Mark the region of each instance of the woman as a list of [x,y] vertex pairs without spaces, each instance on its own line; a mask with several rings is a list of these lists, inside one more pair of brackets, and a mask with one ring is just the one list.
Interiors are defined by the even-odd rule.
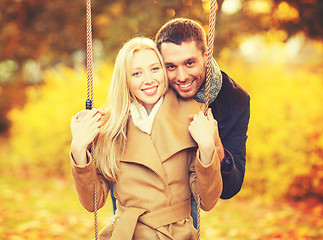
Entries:
[[[190,197],[192,193],[196,198],[198,190],[201,197],[201,208],[205,210],[213,209],[222,191],[222,185],[219,160],[215,150],[213,137],[217,128],[211,112],[206,117],[200,110],[203,106],[193,100],[184,100],[177,97],[173,90],[167,90],[168,85],[164,63],[153,41],[147,38],[137,37],[127,42],[121,49],[116,59],[115,66],[109,91],[109,108],[105,110],[101,109],[84,110],[72,117],[71,128],[73,139],[71,145],[71,157],[72,173],[81,204],[89,211],[93,211],[93,203],[94,181],[98,184],[98,209],[104,206],[112,182],[117,204],[117,210],[111,221],[99,234],[99,239],[115,239],[121,240],[141,239],[196,239],[196,232],[190,216]],[[97,164],[96,170],[91,155],[87,149],[93,140],[95,144],[94,153]]]

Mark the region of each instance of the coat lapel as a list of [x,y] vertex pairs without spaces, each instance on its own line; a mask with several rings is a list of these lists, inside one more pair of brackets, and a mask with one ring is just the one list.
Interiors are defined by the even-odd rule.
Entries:
[[155,121],[153,125],[152,134],[152,139],[162,162],[166,160],[176,153],[182,150],[187,148],[196,147],[197,145],[191,136],[188,130],[189,125],[190,121],[188,117],[193,114],[198,113],[203,105],[199,103],[192,99],[186,99],[178,98],[172,89],[169,89],[165,96],[163,104],[157,113]]
[[192,99],[186,100],[177,97],[175,93],[171,89],[166,92],[164,101],[157,114],[154,121],[151,135],[144,133],[135,126],[131,118],[129,119],[127,127],[127,149],[119,161],[126,162],[131,162],[143,165],[151,169],[163,178],[165,178],[165,175],[162,163],[176,153],[187,148],[196,147],[197,145],[190,135],[188,128],[190,122],[188,116],[197,113],[204,106],[200,103],[198,103]]
[[224,105],[222,100],[221,98],[217,98],[210,106],[210,107],[212,110],[213,115],[215,119],[216,119],[218,123],[218,127],[221,129],[225,127],[225,121],[224,121],[228,116],[229,111],[225,105]]
[[127,131],[127,147],[125,152],[121,157],[120,161],[125,162],[129,162],[133,163],[140,164],[149,168],[159,175],[163,178],[165,178],[164,172],[157,152],[153,143],[150,136],[137,128],[134,124],[131,117],[128,122]]

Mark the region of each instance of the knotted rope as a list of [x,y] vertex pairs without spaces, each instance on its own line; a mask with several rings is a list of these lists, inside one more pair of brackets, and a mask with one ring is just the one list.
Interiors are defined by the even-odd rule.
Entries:
[[[213,58],[213,49],[214,41],[215,27],[216,19],[217,1],[215,0],[211,0],[210,7],[209,23],[208,44],[208,51],[207,62],[206,73],[205,94],[205,104],[204,115],[207,116],[207,113],[209,105],[210,84],[211,80],[211,74]],[[200,195],[198,190],[197,203],[197,239],[199,240],[200,238],[200,210],[201,200]]]
[[[91,0],[86,0],[86,51],[87,55],[86,59],[87,81],[87,92],[86,109],[92,109],[94,106],[94,101],[93,80],[93,63],[92,32],[91,11]],[[95,240],[99,239],[98,238],[98,231],[97,210],[97,184],[95,180],[94,185],[94,191],[93,202],[94,208]],[[94,163],[96,167],[96,162],[94,156],[94,144],[92,141],[91,145],[91,149],[92,157]]]
[[87,96],[86,107],[87,109],[91,109],[94,105],[93,83],[93,63],[92,34],[91,13],[91,0],[86,0],[86,50],[87,56],[86,60],[87,76]]
[[207,61],[206,74],[205,93],[205,107],[204,114],[207,115],[207,110],[209,106],[209,94],[210,90],[211,72],[212,68],[213,52],[214,39],[215,31],[216,15],[217,5],[217,1],[215,0],[211,0],[210,7],[209,24],[208,43],[208,52]]

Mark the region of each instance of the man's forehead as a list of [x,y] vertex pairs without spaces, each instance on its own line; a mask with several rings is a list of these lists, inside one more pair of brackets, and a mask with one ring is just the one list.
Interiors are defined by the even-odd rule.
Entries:
[[193,48],[194,48],[198,49],[198,45],[196,41],[192,40],[188,40],[190,41],[181,42],[180,44],[177,44],[173,42],[164,42],[160,44],[161,48],[166,47],[164,46],[171,47],[169,46],[176,48],[185,48],[189,46]]
[[165,63],[172,62],[193,60],[202,56],[202,52],[201,50],[197,48],[196,44],[193,40],[189,42],[184,42],[179,45],[174,43],[168,42],[162,43],[160,50],[162,55],[165,62]]

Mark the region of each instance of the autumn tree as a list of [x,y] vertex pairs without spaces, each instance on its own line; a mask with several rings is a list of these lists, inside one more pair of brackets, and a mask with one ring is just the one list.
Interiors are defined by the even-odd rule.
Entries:
[[[72,53],[78,50],[85,50],[85,1],[74,0],[70,1],[26,0],[22,1],[4,0],[0,4],[1,9],[0,22],[0,62],[10,59],[15,61],[18,69],[30,59],[36,60],[43,66],[59,63],[72,64]],[[104,0],[92,1],[94,38],[102,41],[106,55],[114,57],[120,46],[124,41],[136,34],[141,34],[152,38],[162,24],[175,17],[188,17],[199,21],[207,30],[209,0]],[[277,29],[284,29],[290,36],[298,32],[304,32],[309,38],[321,39],[323,35],[323,2],[314,0],[218,0],[217,25],[217,37],[228,45],[239,35],[265,31],[272,28]],[[221,50],[221,45],[216,49]]]
[[[68,1],[24,0],[26,1],[3,0],[0,4],[1,9],[0,20],[0,79],[1,87],[0,96],[1,100],[0,113],[1,118],[0,125],[0,131],[6,130],[8,123],[6,116],[7,111],[15,104],[21,104],[25,98],[23,89],[26,84],[33,84],[42,82],[41,71],[48,66],[53,66],[57,64],[73,65],[75,52],[84,52],[85,48],[85,1],[74,0]],[[118,1],[110,0],[92,1],[93,36],[103,47],[101,55],[114,59],[116,53],[124,41],[136,34],[140,34],[153,37],[159,26],[167,20],[175,16],[197,17],[202,16],[206,19],[200,0],[180,1],[163,1],[153,0],[136,1],[122,0]],[[84,62],[84,53],[78,61]]]
[[[42,72],[45,67],[60,64],[73,66],[76,55],[79,62],[84,65],[85,37],[85,0],[73,0],[69,1],[29,0],[20,1],[10,0],[1,0],[0,5],[0,96],[1,100],[0,113],[1,119],[6,119],[6,111],[11,108],[13,103],[18,104],[24,101],[24,91],[18,90],[13,100],[12,93],[18,89],[22,89],[27,84],[33,84],[42,82]],[[323,30],[322,15],[323,1],[313,0],[218,0],[217,20],[214,55],[218,55],[224,48],[232,49],[238,46],[241,36],[273,30],[284,30],[286,34],[285,40],[299,32],[305,33],[309,38],[322,40]],[[104,58],[113,59],[122,43],[134,35],[139,34],[153,38],[160,26],[170,19],[177,17],[187,17],[199,21],[208,31],[208,15],[210,0],[92,0],[92,15],[94,44],[99,43],[100,48],[93,48]],[[4,128],[9,124],[5,122]]]
[[[0,128],[2,133],[8,125],[6,118],[7,111],[15,105],[23,103],[25,96],[23,90],[27,84],[32,83],[32,84],[42,82],[41,71],[44,67],[52,65],[59,62],[67,64],[71,62],[71,54],[78,49],[83,48],[84,44],[84,34],[83,1],[64,1],[60,0],[54,1],[26,0],[22,1],[6,0],[2,0],[0,3],[1,12],[0,17],[0,71],[0,81],[1,85],[0,98],[1,102],[0,117],[1,115]],[[40,73],[36,74],[37,70]]]
[[274,24],[280,28],[285,30],[289,36],[291,36],[297,33],[302,32],[306,34],[310,38],[318,40],[322,40],[323,36],[323,1],[315,0],[273,0],[274,3],[273,12],[275,19]]

